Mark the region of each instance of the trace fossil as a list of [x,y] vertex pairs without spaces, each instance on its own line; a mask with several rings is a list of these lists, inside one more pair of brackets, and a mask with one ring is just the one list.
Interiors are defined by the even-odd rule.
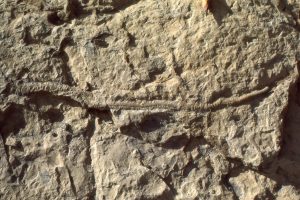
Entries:
[[267,93],[270,89],[268,86],[237,97],[221,98],[212,103],[196,103],[184,102],[165,100],[156,100],[148,101],[144,100],[128,101],[118,101],[116,102],[98,99],[96,93],[79,90],[77,88],[66,85],[50,82],[39,83],[33,82],[35,83],[14,83],[10,85],[10,92],[20,95],[27,95],[40,92],[47,92],[53,94],[53,95],[69,97],[82,105],[82,107],[88,108],[92,108],[102,110],[114,109],[135,110],[163,109],[167,110],[178,111],[184,110],[185,111],[207,111],[219,109],[228,106],[233,106],[238,105],[250,100],[255,97],[262,94]]

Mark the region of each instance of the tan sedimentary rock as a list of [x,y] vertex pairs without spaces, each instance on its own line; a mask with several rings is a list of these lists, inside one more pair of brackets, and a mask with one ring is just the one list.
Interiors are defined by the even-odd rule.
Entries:
[[184,200],[195,199],[299,199],[300,169],[299,131],[300,117],[298,71],[300,67],[299,2],[294,0],[286,1],[205,0],[166,0],[162,1],[140,0],[52,0],[1,0],[0,5],[0,150],[0,199],[95,199],[99,200],[122,199]]

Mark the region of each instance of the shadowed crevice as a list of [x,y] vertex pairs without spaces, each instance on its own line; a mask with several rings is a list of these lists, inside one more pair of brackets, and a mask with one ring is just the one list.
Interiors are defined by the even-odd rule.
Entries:
[[231,9],[227,4],[225,0],[215,0],[210,3],[210,10],[213,15],[213,16],[216,21],[219,27],[220,25],[221,27],[223,19],[225,18],[229,15],[233,14],[232,10]]
[[[265,176],[271,179],[276,181],[280,185],[292,185],[300,191],[300,150],[299,146],[300,140],[300,107],[299,103],[300,91],[300,83],[299,76],[297,82],[290,87],[289,96],[289,100],[287,108],[282,113],[283,124],[281,132],[282,132],[281,149],[277,156],[278,157],[273,158],[271,162],[266,163],[262,165],[259,171]],[[300,62],[297,60],[298,75],[300,68]]]

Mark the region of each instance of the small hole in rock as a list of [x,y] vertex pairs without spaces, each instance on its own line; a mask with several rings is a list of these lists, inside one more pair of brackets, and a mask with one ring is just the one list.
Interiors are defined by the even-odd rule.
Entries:
[[72,139],[72,135],[66,135],[66,140],[67,144],[71,144],[70,143]]
[[107,41],[106,40],[107,38],[111,36],[111,34],[107,33],[103,33],[99,35],[92,39],[92,43],[96,45],[97,46],[104,48],[107,48],[109,45]]
[[42,113],[41,117],[42,119],[47,120],[51,123],[53,123],[63,121],[64,117],[63,113],[61,113],[61,111],[57,109],[49,109],[49,110],[43,113]]
[[11,183],[13,183],[17,181],[17,177],[14,175],[12,176],[11,177],[11,181],[10,179]]
[[57,137],[58,136],[57,133],[52,133],[52,134],[53,137]]
[[61,25],[63,24],[63,22],[59,17],[57,13],[58,12],[52,12],[54,13],[50,13],[47,18],[49,23],[50,23],[54,25],[58,25],[56,26]]

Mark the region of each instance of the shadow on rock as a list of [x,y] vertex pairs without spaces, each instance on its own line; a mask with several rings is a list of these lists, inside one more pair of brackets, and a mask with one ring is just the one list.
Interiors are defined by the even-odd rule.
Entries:
[[[290,99],[288,108],[285,117],[284,122],[282,143],[281,150],[277,158],[272,162],[266,166],[261,169],[264,175],[274,180],[281,185],[292,185],[299,189],[300,189],[300,127],[300,83],[298,79],[297,88],[290,92]],[[300,62],[297,67],[300,68]]]
[[211,11],[214,17],[214,18],[219,26],[222,24],[222,20],[228,15],[233,13],[231,9],[227,4],[225,0],[214,0],[216,1],[212,1],[211,6]]

